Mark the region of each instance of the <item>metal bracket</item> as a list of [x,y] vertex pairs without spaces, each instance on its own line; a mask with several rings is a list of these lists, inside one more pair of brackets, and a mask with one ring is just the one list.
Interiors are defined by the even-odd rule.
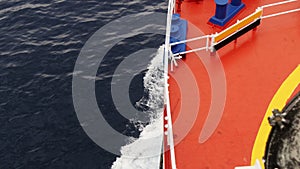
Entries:
[[282,112],[277,109],[275,109],[272,111],[273,115],[269,117],[268,118],[269,124],[273,127],[277,125],[278,126],[282,129],[284,128],[284,124],[288,124],[289,122],[289,120],[285,119],[285,117],[287,114],[286,112]]

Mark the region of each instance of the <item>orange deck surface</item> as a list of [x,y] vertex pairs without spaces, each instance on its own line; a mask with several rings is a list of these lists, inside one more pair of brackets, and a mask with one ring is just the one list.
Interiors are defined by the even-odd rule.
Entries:
[[[220,123],[209,139],[203,143],[199,143],[199,137],[211,105],[212,93],[212,88],[208,73],[203,62],[196,53],[188,54],[185,60],[180,61],[178,66],[170,74],[169,85],[171,104],[171,111],[173,115],[176,163],[178,169],[232,169],[237,166],[250,165],[252,149],[259,128],[268,106],[274,95],[282,83],[293,70],[297,67],[300,62],[300,12],[289,14],[266,19],[263,19],[261,24],[256,31],[249,32],[241,37],[235,42],[229,44],[217,52],[216,56],[205,56],[214,59],[219,56],[223,67],[226,79],[226,98],[224,110]],[[186,1],[182,3],[181,17],[189,21],[189,26],[194,25],[205,34],[209,34],[219,32],[220,28],[214,28],[206,23],[210,17],[214,15],[215,6],[213,0],[203,0],[198,3]],[[241,19],[255,11],[256,8],[263,5],[281,1],[279,0],[261,0],[257,1],[251,0],[244,1],[246,7],[230,24],[235,23],[236,19]],[[289,4],[270,8],[265,11],[264,15],[270,13],[292,9],[300,7],[300,2],[297,2]],[[202,35],[188,27],[188,38]],[[186,136],[182,138],[177,138],[185,127],[191,124],[191,128],[187,130]],[[193,44],[188,44],[189,48],[193,48]],[[176,126],[176,121],[183,121]],[[169,165],[165,168],[171,168]],[[185,104],[182,102],[189,102]]]

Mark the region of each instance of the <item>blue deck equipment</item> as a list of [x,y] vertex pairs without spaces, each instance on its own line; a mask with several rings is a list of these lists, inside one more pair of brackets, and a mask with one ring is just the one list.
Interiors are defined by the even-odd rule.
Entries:
[[[179,14],[173,14],[172,19],[171,32],[170,43],[178,42],[181,41],[186,40],[187,30],[187,21],[183,19],[181,19]],[[172,46],[171,51],[172,49],[172,53],[178,53],[186,51],[186,43],[181,43],[183,44],[180,44]]]
[[245,4],[240,0],[232,0],[231,3],[228,3],[228,0],[215,0],[216,6],[215,16],[211,17],[209,21],[209,23],[222,27],[223,27],[235,16],[245,7]]

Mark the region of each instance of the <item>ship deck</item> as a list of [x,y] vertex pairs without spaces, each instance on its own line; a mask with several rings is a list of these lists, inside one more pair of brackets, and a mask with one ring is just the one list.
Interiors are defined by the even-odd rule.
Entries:
[[[255,155],[253,149],[261,126],[266,114],[271,114],[267,110],[274,96],[283,83],[298,66],[300,62],[300,12],[297,12],[261,20],[261,24],[255,31],[251,31],[219,50],[213,55],[205,51],[187,54],[185,59],[179,61],[173,72],[169,73],[169,85],[171,110],[172,114],[175,148],[176,164],[178,169],[209,169],[233,168],[237,166],[247,166],[252,165]],[[221,29],[206,24],[210,17],[214,15],[215,5],[212,0],[205,0],[197,2],[185,0],[182,4],[180,13],[182,18],[188,20],[188,28],[187,39],[222,31]],[[279,1],[273,0],[256,1],[250,0],[244,0],[246,7],[229,25],[235,23],[237,19],[242,19],[255,11],[257,7]],[[300,7],[300,1],[265,9],[264,14],[279,12]],[[202,42],[187,43],[187,49],[197,48]],[[170,163],[166,161],[166,168],[171,168]],[[264,152],[264,146],[260,150]],[[268,132],[263,134],[267,136]]]

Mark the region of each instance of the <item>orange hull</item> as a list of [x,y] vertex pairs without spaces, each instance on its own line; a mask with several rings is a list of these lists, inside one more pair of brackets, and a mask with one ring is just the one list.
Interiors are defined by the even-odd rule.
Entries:
[[[210,56],[204,52],[187,54],[186,59],[179,61],[179,66],[174,68],[174,72],[170,72],[169,86],[174,135],[176,162],[178,169],[212,169],[233,168],[237,166],[247,166],[251,165],[252,150],[267,109],[274,95],[285,80],[296,68],[300,62],[300,12],[293,13],[272,18],[264,19],[256,31],[249,32],[218,51],[215,56]],[[189,21],[187,38],[220,32],[219,28],[210,26],[206,23],[214,13],[214,2],[205,0],[198,3],[194,2],[184,1],[181,7],[181,17]],[[224,110],[216,129],[208,137],[202,132],[211,109],[218,111]],[[254,12],[257,7],[279,1],[273,0],[257,1],[245,0],[246,8],[235,19],[241,19]],[[293,3],[271,8],[266,11],[272,13],[300,7],[300,2]],[[215,103],[221,105],[212,105],[212,100],[219,95],[213,96],[214,92],[225,92],[226,99],[219,98]],[[167,151],[165,157],[165,168],[171,168]],[[216,89],[218,81],[222,80],[222,72],[226,81],[219,83],[221,89]],[[194,48],[197,44],[187,43],[188,48]],[[220,64],[222,68],[215,68],[215,63]],[[184,134],[181,128],[188,128]],[[201,133],[208,139],[201,139]],[[224,71],[217,73],[212,70]],[[213,61],[219,57],[220,61]]]

